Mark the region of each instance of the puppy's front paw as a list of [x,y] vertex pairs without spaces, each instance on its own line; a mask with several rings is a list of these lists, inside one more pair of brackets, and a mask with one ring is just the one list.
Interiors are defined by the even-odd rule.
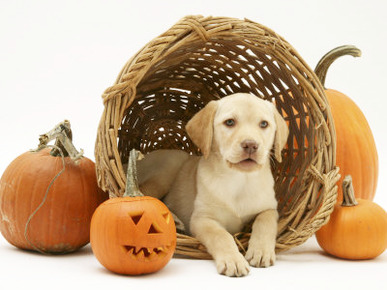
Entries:
[[249,272],[249,265],[245,258],[244,259],[243,255],[238,252],[233,255],[229,255],[221,257],[215,260],[218,273],[232,277],[237,277],[246,276]]
[[249,264],[254,267],[268,267],[274,265],[276,258],[276,257],[274,249],[254,247],[249,247],[249,248],[245,256],[246,260],[249,261]]

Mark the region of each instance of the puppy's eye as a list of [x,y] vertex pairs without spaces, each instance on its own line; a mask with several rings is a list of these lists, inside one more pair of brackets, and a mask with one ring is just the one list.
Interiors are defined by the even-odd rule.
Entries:
[[228,120],[224,121],[224,124],[229,127],[233,127],[235,124],[235,120],[233,119],[226,119]]
[[259,124],[260,127],[263,128],[267,128],[269,124],[268,122],[264,120],[265,121],[261,121]]

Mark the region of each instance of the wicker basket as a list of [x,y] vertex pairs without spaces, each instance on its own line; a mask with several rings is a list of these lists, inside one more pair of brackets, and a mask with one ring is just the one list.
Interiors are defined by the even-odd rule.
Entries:
[[[188,137],[184,129],[186,122],[210,101],[237,92],[246,92],[274,102],[279,111],[288,123],[290,132],[287,145],[283,152],[283,163],[273,165],[280,218],[276,250],[282,251],[303,243],[326,222],[336,202],[338,170],[335,166],[335,133],[331,115],[322,86],[314,73],[292,47],[281,37],[266,27],[248,20],[195,16],[189,16],[184,18],[163,34],[150,42],[126,63],[113,86],[109,87],[102,96],[105,107],[99,126],[95,152],[98,180],[101,187],[109,192],[111,197],[121,196],[125,188],[125,173],[122,165],[127,162],[130,149],[135,148],[145,153],[162,148],[179,149],[195,154],[201,154]],[[211,258],[204,247],[195,238],[179,233],[176,253],[195,258]],[[249,236],[249,229],[234,236],[242,252],[246,249]]]

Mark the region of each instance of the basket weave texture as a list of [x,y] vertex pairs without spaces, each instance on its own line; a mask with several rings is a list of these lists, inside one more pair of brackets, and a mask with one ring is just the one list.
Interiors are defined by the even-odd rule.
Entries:
[[[191,142],[184,129],[189,119],[210,101],[238,92],[252,93],[258,97],[272,101],[289,126],[289,138],[284,150],[282,163],[272,163],[278,209],[280,215],[276,251],[286,250],[303,243],[327,221],[336,201],[338,170],[335,166],[335,133],[331,113],[321,84],[314,73],[288,42],[271,30],[250,20],[218,17],[186,16],[163,34],[151,41],[126,63],[113,86],[106,89],[102,96],[105,108],[99,124],[95,150],[98,184],[113,197],[119,197],[124,193],[126,175],[122,166],[127,162],[130,149],[135,148],[145,153],[159,149],[181,149],[193,154],[200,154],[200,150]],[[179,233],[176,253],[194,258],[211,258],[204,247],[195,238]],[[250,233],[248,229],[234,236],[242,252],[246,250]]]

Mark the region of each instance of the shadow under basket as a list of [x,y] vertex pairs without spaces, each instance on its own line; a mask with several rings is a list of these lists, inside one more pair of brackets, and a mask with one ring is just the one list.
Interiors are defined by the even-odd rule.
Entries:
[[[113,86],[109,87],[103,94],[104,110],[99,126],[95,149],[96,165],[99,185],[113,197],[122,196],[125,190],[126,173],[122,165],[127,163],[130,150],[136,148],[145,154],[157,149],[180,149],[200,156],[200,150],[191,142],[184,129],[187,121],[210,101],[238,92],[250,93],[273,102],[289,126],[289,138],[282,153],[283,163],[273,162],[272,168],[279,214],[280,215],[276,248],[277,252],[289,249],[304,242],[327,221],[336,201],[338,173],[335,163],[335,133],[331,113],[321,84],[314,73],[290,44],[272,30],[250,20],[219,17],[186,16],[163,34],[151,41],[126,63]],[[193,237],[178,233],[176,253],[193,258],[210,258],[204,246]],[[250,233],[248,227],[244,231],[235,235],[235,240],[242,252],[246,250]]]

